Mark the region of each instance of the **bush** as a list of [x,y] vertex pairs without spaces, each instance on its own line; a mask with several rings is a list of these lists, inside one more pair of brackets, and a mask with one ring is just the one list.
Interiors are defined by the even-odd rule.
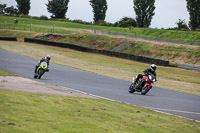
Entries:
[[42,20],[48,20],[48,17],[44,15],[42,15],[42,17],[41,15],[39,19]]
[[185,21],[186,20],[182,20],[180,19],[176,22],[177,26],[177,29],[180,30],[189,30],[189,29]]
[[51,18],[49,19],[51,20],[58,21],[68,22],[71,21],[67,18],[63,19]]
[[107,21],[100,20],[95,24],[103,26],[113,26],[113,24],[111,23],[105,22]]
[[28,15],[22,14],[21,13],[20,17],[25,18],[31,18],[33,17]]
[[114,25],[114,26],[119,27],[136,27],[137,25],[137,24],[134,18],[124,17],[119,21],[117,21]]
[[73,22],[83,24],[89,24],[87,25],[93,24],[91,22],[87,22],[82,20],[77,19],[75,20],[70,21]]
[[31,16],[28,18],[34,19],[38,19],[39,21],[40,18],[36,16]]

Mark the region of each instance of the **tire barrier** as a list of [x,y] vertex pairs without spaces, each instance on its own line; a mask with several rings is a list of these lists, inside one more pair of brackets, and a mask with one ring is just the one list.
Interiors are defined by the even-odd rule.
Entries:
[[86,47],[73,44],[64,43],[48,41],[44,40],[35,39],[29,38],[25,38],[24,41],[27,42],[35,43],[40,44],[52,46],[55,46],[59,47],[72,49],[84,52],[94,53],[110,56],[122,58],[127,59],[133,60],[146,63],[154,64],[164,66],[169,66],[169,61],[168,61],[157,59],[152,58],[148,57],[140,56],[124,53],[117,52],[106,50],[100,50]]
[[13,41],[17,41],[17,38],[11,37],[0,37],[0,40]]

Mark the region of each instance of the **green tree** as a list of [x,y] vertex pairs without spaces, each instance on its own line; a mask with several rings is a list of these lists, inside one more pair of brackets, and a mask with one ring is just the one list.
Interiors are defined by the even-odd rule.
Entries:
[[118,21],[113,25],[120,27],[136,27],[137,25],[136,20],[134,18],[124,17],[119,21]]
[[0,14],[5,14],[5,9],[7,5],[5,4],[0,4]]
[[179,30],[184,30],[182,29],[187,30],[189,29],[185,21],[186,20],[182,20],[180,19],[176,22],[177,26],[178,31]]
[[18,14],[18,10],[12,6],[10,7],[5,8],[5,13],[9,15],[17,15]]
[[189,25],[192,30],[196,30],[194,29],[200,28],[200,0],[186,0],[187,2],[187,9],[190,15],[190,18]]
[[48,12],[53,14],[52,15],[51,17],[54,18],[66,18],[66,13],[68,9],[68,6],[69,0],[48,0],[48,3],[46,4]]
[[151,23],[152,18],[155,14],[154,12],[155,8],[154,3],[155,5],[155,0],[133,0],[134,5],[133,7],[135,11],[136,15],[137,26],[138,25],[140,27],[149,27]]
[[17,4],[17,7],[20,15],[21,14],[28,15],[29,14],[30,6],[30,0],[16,0]]
[[98,23],[100,21],[104,21],[106,16],[107,6],[107,1],[105,0],[91,0],[89,1],[91,6],[92,6],[94,15],[94,18],[93,19],[95,23]]

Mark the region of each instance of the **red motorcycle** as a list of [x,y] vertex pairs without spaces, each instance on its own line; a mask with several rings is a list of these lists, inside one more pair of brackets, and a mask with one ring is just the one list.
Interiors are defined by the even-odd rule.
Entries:
[[152,85],[150,85],[156,81],[156,79],[154,75],[149,75],[147,76],[143,76],[143,78],[139,79],[134,85],[134,79],[135,81],[134,77],[132,83],[129,88],[129,93],[134,93],[135,91],[140,92],[141,92],[142,95],[144,95],[148,93],[151,88],[152,90]]

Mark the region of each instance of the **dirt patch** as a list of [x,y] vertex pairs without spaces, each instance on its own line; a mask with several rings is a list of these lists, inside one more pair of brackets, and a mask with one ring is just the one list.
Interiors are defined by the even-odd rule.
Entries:
[[44,36],[48,38],[48,40],[52,41],[56,41],[61,38],[65,38],[65,36],[59,35],[49,34]]
[[91,96],[88,94],[86,94],[74,91],[67,88],[64,88],[48,84],[44,83],[29,79],[20,77],[6,76],[0,76],[0,89],[14,90],[19,91],[34,93],[38,93],[54,95],[70,96],[79,97],[96,98],[92,96]]
[[20,38],[17,38],[17,41],[20,42],[24,42],[24,39]]

